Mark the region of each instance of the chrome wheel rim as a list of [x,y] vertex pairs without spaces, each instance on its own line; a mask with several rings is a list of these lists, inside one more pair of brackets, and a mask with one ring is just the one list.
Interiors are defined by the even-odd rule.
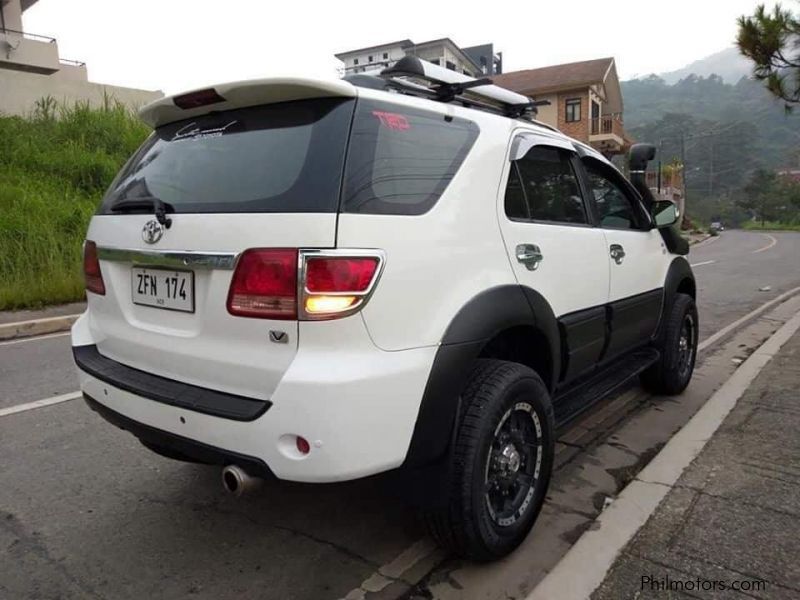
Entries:
[[506,527],[514,524],[525,514],[533,498],[540,477],[542,460],[542,427],[541,422],[532,405],[526,402],[518,402],[505,413],[496,427],[485,465],[484,496],[488,511],[493,521],[501,527]]

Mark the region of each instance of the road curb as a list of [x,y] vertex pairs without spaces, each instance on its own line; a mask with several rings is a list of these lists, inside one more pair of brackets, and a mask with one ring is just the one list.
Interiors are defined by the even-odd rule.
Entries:
[[23,321],[12,323],[0,324],[0,341],[56,333],[69,330],[80,314],[67,315]]
[[679,430],[653,459],[597,518],[591,526],[529,595],[526,600],[586,600],[599,587],[622,550],[647,521],[679,479],[683,472],[702,450],[763,368],[800,328],[800,312],[798,312],[760,346],[707,401],[684,427]]

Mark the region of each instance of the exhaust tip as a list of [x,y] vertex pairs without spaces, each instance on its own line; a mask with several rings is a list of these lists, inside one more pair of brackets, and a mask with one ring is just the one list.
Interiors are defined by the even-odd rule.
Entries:
[[227,466],[223,471],[222,475],[223,481],[223,485],[228,492],[237,495],[240,493],[241,487],[241,482],[234,471]]
[[241,468],[236,465],[228,465],[222,469],[222,482],[225,490],[236,497],[241,497],[245,492],[250,491],[256,488],[261,484],[263,480],[251,476]]

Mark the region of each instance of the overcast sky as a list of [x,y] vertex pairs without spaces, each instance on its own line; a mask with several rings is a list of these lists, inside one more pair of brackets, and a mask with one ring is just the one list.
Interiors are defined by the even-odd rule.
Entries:
[[401,0],[379,2],[286,0],[40,0],[24,14],[25,31],[57,37],[62,58],[85,61],[92,81],[148,89],[163,89],[167,94],[215,82],[278,75],[293,75],[335,77],[338,63],[332,53],[405,38],[418,42],[449,36],[461,47],[491,42],[503,53],[505,71],[522,69],[614,55],[622,79],[644,74],[673,70],[734,44],[737,16],[754,12],[757,0],[676,0],[657,2],[650,0],[528,0],[524,2],[441,2]]

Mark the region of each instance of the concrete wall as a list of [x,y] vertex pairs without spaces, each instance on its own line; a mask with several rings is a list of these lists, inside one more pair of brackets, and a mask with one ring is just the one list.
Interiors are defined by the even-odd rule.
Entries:
[[558,127],[558,98],[557,94],[541,94],[534,97],[536,101],[543,100],[550,101],[551,105],[539,106],[536,119],[554,127]]
[[33,111],[36,101],[49,95],[60,103],[73,103],[77,101],[86,101],[95,106],[102,106],[104,91],[111,97],[135,109],[163,96],[162,91],[148,91],[100,84],[84,81],[77,81],[55,75],[45,75],[0,69],[0,113],[25,116]]
[[22,8],[19,0],[0,0],[3,16],[3,23],[5,24],[5,28],[18,31],[22,31]]
[[0,32],[0,68],[16,69],[44,73],[51,73],[59,70],[59,55],[56,41],[44,41],[29,39],[18,33]]

